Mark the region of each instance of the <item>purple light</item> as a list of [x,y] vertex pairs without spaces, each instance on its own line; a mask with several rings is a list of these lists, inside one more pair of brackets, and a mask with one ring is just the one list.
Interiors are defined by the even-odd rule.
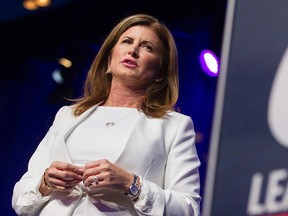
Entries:
[[202,70],[210,76],[212,76],[214,77],[219,75],[219,61],[215,54],[211,51],[207,50],[203,50],[200,55],[199,59]]

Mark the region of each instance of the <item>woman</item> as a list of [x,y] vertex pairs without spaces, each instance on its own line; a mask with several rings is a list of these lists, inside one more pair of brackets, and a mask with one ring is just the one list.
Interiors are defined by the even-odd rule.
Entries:
[[51,127],[30,159],[27,171],[15,185],[12,201],[12,205],[18,215],[133,215],[170,215],[185,216],[200,215],[200,198],[199,194],[200,186],[198,169],[200,165],[195,146],[195,134],[191,118],[173,110],[178,97],[178,61],[177,52],[174,40],[169,30],[155,18],[144,14],[136,14],[128,17],[119,22],[107,37],[97,55],[88,73],[83,97],[70,106],[64,106],[59,110]]

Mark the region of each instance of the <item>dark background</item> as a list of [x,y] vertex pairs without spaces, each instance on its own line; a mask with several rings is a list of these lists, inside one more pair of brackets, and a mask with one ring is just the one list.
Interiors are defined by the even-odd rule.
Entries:
[[[22,6],[22,0],[0,0],[0,133],[0,162],[2,170],[0,181],[1,188],[0,205],[0,216],[15,215],[11,207],[11,198],[14,185],[27,169],[28,160],[52,123],[55,114],[60,107],[70,103],[64,100],[62,96],[76,97],[81,95],[83,81],[86,73],[104,38],[116,23],[125,16],[136,13],[148,13],[157,17],[169,27],[175,38],[179,53],[180,81],[180,97],[178,103],[181,112],[192,117],[197,135],[197,148],[202,165],[200,169],[202,189],[201,194],[203,194],[206,172],[206,167],[215,97],[215,93],[217,86],[217,77],[210,77],[202,72],[198,59],[200,52],[204,49],[211,49],[219,58],[221,54],[222,35],[226,10],[226,0],[178,0],[170,1],[160,0],[156,1],[148,0],[108,0],[104,1],[88,0],[53,0],[51,6],[34,11],[26,11]],[[61,57],[69,57],[74,63],[68,71],[61,68],[57,61]],[[53,80],[51,74],[57,69],[61,70],[64,78],[64,83],[60,85]]]

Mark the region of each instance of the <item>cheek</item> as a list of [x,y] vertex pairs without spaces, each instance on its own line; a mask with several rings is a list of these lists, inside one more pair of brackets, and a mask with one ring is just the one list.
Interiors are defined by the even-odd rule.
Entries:
[[122,54],[121,50],[120,50],[116,48],[115,48],[112,53],[110,61],[110,65],[111,67],[116,64],[116,63],[120,61],[119,59],[120,59],[123,54]]
[[152,78],[156,78],[160,73],[160,65],[159,61],[153,61],[149,64],[148,64],[146,69],[147,69],[148,72],[149,70],[149,76]]

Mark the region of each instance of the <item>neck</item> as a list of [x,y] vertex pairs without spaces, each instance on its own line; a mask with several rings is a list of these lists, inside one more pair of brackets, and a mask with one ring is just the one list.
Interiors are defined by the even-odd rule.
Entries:
[[123,81],[113,77],[112,81],[111,86],[110,92],[106,102],[105,101],[104,106],[128,107],[134,108],[138,108],[142,103],[144,99],[147,88],[147,86],[144,87],[139,85],[133,84],[135,85],[130,84],[134,82],[127,82],[126,80],[123,84]]
[[122,91],[118,89],[117,91],[112,89],[111,90],[107,100],[104,104],[104,106],[126,107],[137,108],[140,106],[143,101],[145,94],[145,92],[141,90],[142,91]]

